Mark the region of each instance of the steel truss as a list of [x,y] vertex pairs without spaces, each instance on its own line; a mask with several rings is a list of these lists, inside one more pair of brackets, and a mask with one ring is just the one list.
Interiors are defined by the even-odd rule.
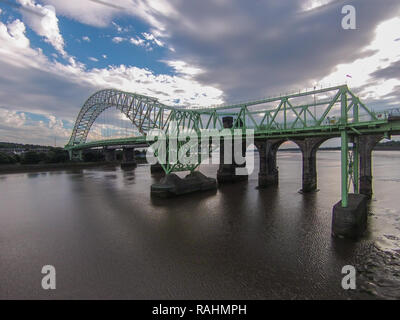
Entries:
[[[78,115],[69,141],[65,148],[71,152],[95,147],[150,143],[146,137],[153,129],[160,129],[168,132],[172,124],[176,125],[178,132],[186,130],[194,131],[198,136],[199,144],[201,140],[201,132],[208,129],[213,131],[216,136],[223,128],[223,117],[232,116],[234,120],[231,130],[241,129],[244,135],[247,129],[254,129],[254,138],[276,138],[291,139],[318,136],[340,136],[341,140],[342,205],[347,207],[350,184],[349,180],[353,182],[354,192],[358,194],[359,157],[357,140],[359,135],[379,132],[386,133],[395,130],[400,131],[400,119],[392,120],[398,116],[390,111],[376,113],[368,109],[353,92],[345,85],[306,92],[302,92],[270,98],[217,107],[203,108],[182,108],[167,106],[156,99],[148,96],[111,89],[102,90],[95,93],[85,102]],[[87,136],[94,122],[103,111],[114,106],[127,117],[140,132],[138,136],[125,138],[86,142]],[[200,163],[194,165],[188,165],[180,163],[170,163],[167,156],[167,162],[163,167],[166,173],[187,170],[194,171]],[[349,136],[354,143],[353,148],[349,149]],[[177,152],[185,143],[177,143]]]

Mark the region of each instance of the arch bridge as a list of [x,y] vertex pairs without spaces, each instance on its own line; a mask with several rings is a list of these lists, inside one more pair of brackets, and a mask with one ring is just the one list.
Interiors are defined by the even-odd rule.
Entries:
[[[303,192],[316,191],[316,151],[323,142],[334,137],[339,137],[341,142],[341,170],[342,178],[341,207],[348,207],[350,185],[356,195],[360,193],[372,196],[371,152],[375,144],[383,138],[400,133],[400,109],[391,109],[380,112],[373,112],[345,85],[297,93],[228,105],[204,108],[190,108],[174,107],[163,104],[158,99],[143,95],[111,89],[102,90],[95,93],[85,102],[78,115],[69,142],[65,147],[73,158],[80,154],[86,149],[102,147],[107,150],[117,147],[132,148],[140,146],[147,146],[155,141],[148,134],[157,128],[168,133],[174,124],[178,131],[191,130],[199,134],[205,130],[212,130],[216,136],[223,129],[241,129],[245,140],[247,128],[254,130],[254,143],[260,154],[259,186],[264,187],[278,182],[278,171],[276,167],[276,152],[280,144],[289,140],[297,144],[303,154]],[[92,126],[101,113],[108,108],[116,108],[128,118],[137,130],[138,134],[130,137],[92,141],[86,141]],[[236,177],[233,169],[234,165],[221,164],[217,176],[219,182],[240,180],[244,177]],[[167,175],[175,171],[195,170],[200,163],[200,158],[198,164],[189,166],[178,162],[161,164]],[[220,155],[223,149],[222,143]]]

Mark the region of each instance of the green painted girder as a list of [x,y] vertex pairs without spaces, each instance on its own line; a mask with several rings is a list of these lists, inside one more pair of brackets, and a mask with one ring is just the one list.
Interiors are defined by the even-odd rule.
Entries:
[[[378,114],[371,111],[344,85],[334,87],[245,102],[237,104],[206,108],[183,108],[164,105],[154,98],[134,93],[125,92],[113,89],[102,90],[94,94],[86,101],[77,117],[69,143],[64,147],[69,150],[80,150],[92,148],[125,145],[139,145],[152,142],[146,140],[146,135],[153,129],[161,129],[167,131],[176,125],[177,134],[185,129],[193,130],[199,134],[204,129],[212,129],[218,131],[223,129],[222,117],[233,116],[233,129],[254,129],[254,139],[270,138],[293,139],[317,136],[336,137],[341,136],[344,130],[349,135],[369,134],[376,133],[391,134],[400,132],[400,121],[389,121],[389,110]],[[113,106],[128,117],[141,135],[132,137],[86,142],[87,137],[91,127],[99,115],[105,110]],[[167,164],[166,172],[181,170],[186,167],[179,164]]]
[[[390,122],[386,120],[382,120],[380,121],[374,121],[348,125],[345,127],[338,125],[327,127],[316,127],[291,130],[255,130],[254,137],[256,139],[268,138],[272,139],[279,138],[285,138],[290,139],[320,136],[329,136],[333,137],[340,136],[340,132],[346,129],[351,135],[360,134],[375,134],[377,133],[400,134],[400,121],[396,121]],[[80,150],[106,146],[129,145],[151,143],[151,141],[146,141],[146,136],[140,136],[138,137],[133,137],[112,139],[100,140],[72,146],[66,146],[66,149],[71,150]],[[211,137],[216,135],[210,134]]]

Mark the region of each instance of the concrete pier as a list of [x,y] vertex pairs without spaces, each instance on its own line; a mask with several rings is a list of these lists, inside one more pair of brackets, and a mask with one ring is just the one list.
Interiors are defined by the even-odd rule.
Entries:
[[123,148],[122,156],[121,169],[131,169],[136,167],[137,165],[135,158],[134,148]]
[[68,151],[69,157],[70,160],[79,161],[83,161],[83,150],[73,151],[74,150],[70,150]]
[[[225,148],[223,138],[221,138],[220,145],[220,163],[219,168],[217,172],[217,181],[221,184],[225,183],[229,183],[248,180],[248,175],[236,175],[236,168],[246,167],[246,163],[240,165],[235,163],[234,158],[234,143],[232,138],[232,151],[231,153],[232,157],[230,165],[225,163],[224,154]],[[223,124],[224,128],[228,129],[233,127],[233,117],[228,116],[223,118]],[[245,141],[243,141],[242,150],[242,156],[245,156],[246,152],[246,146]]]
[[325,137],[317,137],[313,138],[308,138],[291,140],[298,145],[302,153],[302,187],[301,192],[307,193],[308,192],[313,192],[317,190],[317,170],[316,155],[317,151],[321,144],[328,139]]
[[172,173],[167,175],[161,179],[160,183],[153,184],[151,187],[151,195],[159,197],[166,198],[175,196],[199,191],[214,190],[217,188],[216,180],[212,178],[207,177],[198,171],[194,171],[186,176],[185,178],[181,178],[175,174]]
[[349,194],[348,201],[348,206],[343,209],[341,201],[335,204],[333,208],[332,223],[332,235],[336,237],[347,238],[357,238],[363,234],[366,230],[368,213],[367,206],[367,202],[368,198],[366,195],[358,194]]
[[276,157],[277,151],[280,145],[285,140],[279,139],[264,140],[256,140],[255,143],[259,153],[260,161],[259,160],[260,165],[258,177],[258,188],[264,188],[273,185],[277,185],[279,181],[279,172],[276,163]]
[[373,193],[372,180],[372,151],[375,146],[383,137],[382,135],[364,135],[366,136],[361,135],[358,140],[359,142],[360,169],[360,175],[359,179],[360,193],[365,195],[369,198],[371,198]]
[[110,162],[116,161],[116,150],[114,149],[109,149],[105,148],[104,151],[105,157],[105,161]]

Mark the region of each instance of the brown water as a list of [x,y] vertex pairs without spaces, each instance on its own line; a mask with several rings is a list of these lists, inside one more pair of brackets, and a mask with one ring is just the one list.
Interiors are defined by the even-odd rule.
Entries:
[[[374,152],[375,193],[370,208],[371,213],[368,234],[358,242],[334,239],[330,235],[332,206],[340,198],[340,152],[318,151],[319,193],[301,194],[301,153],[280,152],[278,158],[280,177],[279,187],[257,190],[257,169],[247,182],[221,186],[218,191],[187,195],[172,199],[154,199],[150,197],[150,185],[161,178],[150,174],[149,166],[143,165],[130,172],[122,171],[118,168],[104,168],[38,173],[0,175],[0,298],[108,298],[151,299],[259,299],[400,298],[400,292],[400,242],[400,152],[382,151]],[[341,268],[348,264],[357,266],[357,290],[349,292],[341,288]],[[41,267],[48,264],[54,265],[57,273],[57,290],[46,291],[41,288]],[[216,165],[201,168],[209,176],[216,176]]]

